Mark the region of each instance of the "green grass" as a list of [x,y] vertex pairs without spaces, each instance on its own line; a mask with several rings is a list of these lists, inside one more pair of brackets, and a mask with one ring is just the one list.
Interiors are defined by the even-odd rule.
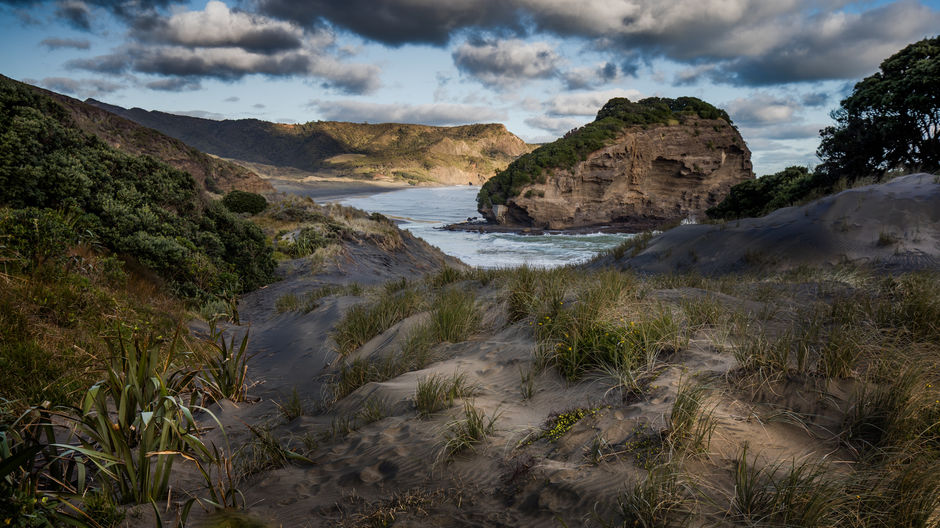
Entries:
[[685,454],[704,453],[708,451],[712,435],[716,426],[711,409],[706,407],[707,399],[707,389],[703,386],[687,381],[680,383],[671,411],[667,429],[665,433],[665,441],[673,451]]
[[446,461],[458,454],[468,450],[475,451],[478,445],[484,443],[495,430],[495,424],[500,414],[498,412],[488,417],[485,412],[474,407],[472,402],[467,401],[464,405],[463,419],[459,419],[449,423],[445,437],[445,443],[438,459]]
[[623,526],[630,527],[638,526],[646,528],[668,528],[688,526],[690,522],[693,503],[690,499],[693,495],[693,490],[682,475],[680,468],[669,464],[652,467],[644,478],[637,481],[618,497],[619,510],[623,519]]
[[478,327],[480,319],[480,315],[476,306],[474,294],[466,291],[455,289],[447,289],[440,294],[433,304],[430,322],[432,332],[439,341],[456,343],[467,340]]
[[423,297],[418,290],[410,287],[399,291],[391,292],[383,292],[374,303],[357,305],[351,308],[337,326],[333,336],[336,343],[338,353],[344,356],[355,350],[372,338],[386,330],[396,323],[420,310],[424,305]]
[[414,404],[419,416],[426,418],[438,411],[451,407],[456,399],[471,397],[477,393],[476,387],[467,383],[465,375],[455,373],[450,377],[434,374],[419,380],[414,397]]

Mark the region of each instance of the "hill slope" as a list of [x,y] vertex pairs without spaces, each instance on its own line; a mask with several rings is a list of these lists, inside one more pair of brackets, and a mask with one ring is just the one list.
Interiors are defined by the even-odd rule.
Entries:
[[411,183],[432,182],[451,184],[482,183],[517,157],[529,151],[530,147],[500,124],[483,124],[449,127],[388,123],[382,124],[367,124],[321,121],[295,125],[274,123],[253,119],[216,121],[136,108],[127,109],[90,99],[86,102],[177,138],[198,149],[225,158],[252,163],[293,168],[325,175],[404,181]]
[[219,192],[237,189],[256,192],[272,190],[271,186],[250,170],[232,163],[209,156],[178,140],[99,108],[70,97],[10,79],[0,75],[0,82],[27,88],[52,99],[67,111],[73,125],[85,133],[99,137],[111,146],[131,155],[147,155],[163,161],[173,167],[190,173],[204,189],[214,192]]

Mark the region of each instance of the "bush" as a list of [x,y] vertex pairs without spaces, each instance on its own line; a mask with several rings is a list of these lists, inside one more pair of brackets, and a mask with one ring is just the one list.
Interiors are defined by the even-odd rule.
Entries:
[[792,205],[809,195],[814,188],[814,176],[807,167],[791,166],[780,172],[740,183],[732,187],[722,202],[707,210],[705,214],[714,219],[735,219],[745,217],[760,217],[779,208]]
[[252,215],[259,214],[267,208],[267,201],[262,195],[250,192],[236,190],[232,190],[223,197],[222,202],[224,206],[234,213],[246,213]]

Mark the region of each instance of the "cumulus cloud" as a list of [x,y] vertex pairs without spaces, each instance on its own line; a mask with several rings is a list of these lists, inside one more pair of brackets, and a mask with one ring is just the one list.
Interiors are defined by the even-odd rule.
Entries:
[[545,42],[534,42],[530,43],[517,39],[480,42],[464,42],[453,54],[454,62],[458,69],[487,85],[498,88],[516,85],[523,81],[541,78],[549,78],[557,75],[561,57],[556,53],[551,45]]
[[197,80],[185,78],[166,78],[144,83],[144,87],[154,90],[161,91],[174,92],[193,91],[201,88],[201,83]]
[[813,124],[784,124],[753,128],[754,127],[741,127],[740,130],[743,137],[750,143],[751,138],[759,139],[776,140],[815,139],[819,138],[819,131],[827,126],[819,123]]
[[47,77],[36,83],[50,90],[63,93],[77,96],[81,98],[96,97],[115,92],[123,88],[123,85],[105,80],[97,79],[75,79],[63,77]]
[[[685,73],[687,83],[706,75],[716,81],[748,85],[767,85],[799,81],[857,78],[875,70],[882,59],[911,42],[935,34],[940,24],[940,11],[914,0],[904,0],[880,6],[849,0],[788,0],[776,3],[763,0],[585,0],[470,0],[446,2],[435,0],[310,0],[301,2],[290,0],[257,0],[261,12],[311,27],[327,23],[350,30],[366,38],[394,46],[412,42],[445,45],[456,35],[472,32],[523,36],[540,31],[597,41],[614,58],[639,51],[645,58],[664,57],[693,67]],[[707,69],[698,67],[704,64],[713,65]]]
[[[207,3],[204,11],[187,11],[177,13],[166,19],[148,20],[135,35],[140,40],[181,46],[214,48],[221,47],[236,47],[259,53],[273,53],[301,48],[304,44],[305,34],[301,28],[293,24],[243,12],[230,10],[225,3],[214,0]],[[327,34],[321,32],[317,32],[318,36]],[[325,37],[331,42],[331,37]]]
[[801,105],[791,98],[783,98],[768,94],[757,93],[747,97],[735,99],[725,105],[725,109],[734,122],[743,126],[754,126],[783,123],[793,121],[795,113],[801,109]]
[[635,101],[642,97],[639,91],[630,89],[624,90],[617,90],[578,92],[558,95],[549,100],[545,107],[548,114],[554,116],[595,116],[604,104],[614,97],[625,97]]
[[378,2],[374,0],[307,0],[302,2],[294,0],[257,0],[261,12],[281,19],[294,21],[309,27],[314,27],[326,22],[348,29],[369,39],[394,46],[412,43],[443,45],[448,42],[453,34],[465,28],[522,27],[516,19],[516,13],[519,8],[513,1],[495,0],[470,0],[452,1],[430,0],[390,0]]
[[505,112],[488,106],[484,107],[460,104],[451,104],[437,103],[413,105],[407,104],[383,104],[349,100],[338,101],[315,101],[310,103],[311,107],[318,109],[323,118],[331,120],[358,122],[383,123],[387,122],[421,124],[443,126],[476,123],[491,121],[499,121],[506,118]]
[[56,16],[62,19],[68,24],[74,28],[83,31],[91,31],[91,12],[89,7],[84,2],[76,0],[65,0],[57,3]]
[[572,90],[594,88],[608,84],[616,80],[620,74],[617,65],[612,62],[607,62],[592,67],[576,68],[568,70],[562,73],[562,78],[567,88]]
[[346,93],[359,94],[373,92],[379,85],[380,68],[374,65],[344,62],[332,54],[333,36],[324,30],[306,31],[292,24],[232,10],[221,2],[213,1],[202,11],[181,11],[163,20],[149,15],[138,20],[135,39],[105,55],[84,59],[74,59],[65,64],[70,68],[115,75],[128,72],[152,74],[189,81],[165,82],[167,89],[175,86],[184,89],[201,79],[210,78],[232,81],[254,74],[278,77],[298,76],[319,79],[322,86]]
[[590,120],[586,118],[568,117],[535,116],[525,120],[525,123],[531,127],[541,129],[550,132],[556,137],[564,135],[567,132],[583,125]]
[[40,42],[40,45],[49,49],[50,50],[65,48],[70,48],[84,50],[90,49],[90,41],[83,39],[51,38],[46,38]]

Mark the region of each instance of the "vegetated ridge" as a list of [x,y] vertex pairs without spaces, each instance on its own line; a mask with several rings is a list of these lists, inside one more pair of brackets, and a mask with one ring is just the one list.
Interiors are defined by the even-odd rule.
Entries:
[[375,124],[321,121],[298,124],[281,124],[252,119],[216,121],[136,108],[126,109],[89,99],[89,103],[175,137],[201,150],[227,159],[279,167],[289,167],[322,175],[405,182],[409,183],[480,184],[532,148],[500,124],[478,124],[449,127],[391,123]]
[[484,185],[478,196],[478,208],[487,220],[505,225],[560,229],[614,224],[638,228],[660,225],[703,213],[705,209],[718,203],[732,185],[754,178],[748,148],[724,111],[696,98],[684,97],[677,99],[649,98],[635,103],[623,98],[612,98],[598,113],[594,121],[520,158]]
[[[177,295],[197,300],[217,296],[227,297],[260,286],[272,278],[274,262],[261,230],[211,198],[189,173],[148,155],[133,155],[114,148],[95,135],[85,132],[70,110],[46,92],[5,78],[0,79],[0,247],[4,259],[34,271],[53,255],[80,242],[103,249],[140,264],[166,280]],[[133,125],[132,132],[161,137],[158,133]],[[169,139],[167,145],[177,145]]]
[[68,112],[74,126],[88,134],[95,135],[117,149],[132,155],[147,155],[163,161],[173,167],[190,173],[201,187],[211,192],[218,193],[235,189],[255,192],[270,191],[272,187],[252,171],[230,162],[212,157],[178,140],[97,107],[82,102],[70,97],[0,76],[1,82],[19,84],[53,99]]

